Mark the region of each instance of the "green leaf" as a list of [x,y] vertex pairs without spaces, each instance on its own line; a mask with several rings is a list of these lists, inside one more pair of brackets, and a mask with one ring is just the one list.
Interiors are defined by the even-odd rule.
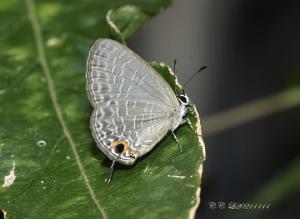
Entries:
[[[107,12],[112,9],[113,19],[125,40],[129,38],[147,19],[168,5],[170,1],[153,0],[119,1],[61,1],[7,0],[0,3],[0,47],[0,164],[0,207],[6,214],[7,219],[31,218],[139,218],[192,218],[199,203],[200,182],[204,150],[202,139],[197,137],[187,125],[181,127],[175,132],[184,148],[181,152],[171,136],[167,136],[154,150],[131,167],[117,166],[112,182],[108,185],[103,183],[108,170],[109,163],[93,141],[89,128],[89,118],[91,111],[85,89],[85,64],[89,49],[95,39],[108,37],[110,28],[106,22]],[[159,63],[152,64],[174,88],[174,78],[171,74],[170,68]],[[193,113],[188,116],[200,133],[200,122],[193,117],[198,114],[192,105]],[[118,17],[118,13],[127,20],[123,23]],[[127,21],[136,13],[137,18]],[[124,6],[125,3],[136,6]],[[130,8],[129,16],[125,15]]]
[[115,10],[112,10],[108,11],[106,18],[109,25],[110,26],[113,38],[114,38],[119,41],[125,43],[125,41],[129,39],[150,17],[150,15],[149,15],[139,8],[135,6],[129,5],[125,6]]

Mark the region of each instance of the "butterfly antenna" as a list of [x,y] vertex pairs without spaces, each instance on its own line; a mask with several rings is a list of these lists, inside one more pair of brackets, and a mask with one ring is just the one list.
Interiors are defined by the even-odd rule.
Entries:
[[175,59],[174,58],[173,69],[174,75],[176,71],[176,68],[177,60]]
[[112,178],[114,168],[115,162],[117,160],[113,160],[111,165],[107,176],[105,180],[105,184],[111,183],[110,182]]
[[[174,76],[176,79],[176,67],[177,61],[178,60],[174,59],[173,68]],[[176,84],[174,80],[174,89],[173,89],[176,94]]]
[[207,68],[207,66],[204,66],[202,67],[189,78],[187,82],[184,83],[183,87],[185,87],[198,73]]

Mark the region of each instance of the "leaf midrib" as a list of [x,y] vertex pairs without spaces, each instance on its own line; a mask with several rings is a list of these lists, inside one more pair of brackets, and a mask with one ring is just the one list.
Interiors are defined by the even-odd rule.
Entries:
[[83,166],[81,162],[80,157],[77,151],[75,143],[71,134],[66,124],[60,107],[58,101],[54,81],[47,61],[40,25],[37,18],[35,5],[34,0],[26,0],[26,4],[28,15],[32,28],[34,36],[34,40],[37,48],[37,52],[38,60],[40,63],[44,74],[46,78],[49,93],[52,103],[54,109],[58,120],[63,130],[64,134],[68,141],[75,158],[75,160],[85,185],[94,203],[104,219],[108,219],[107,218],[106,214],[99,201],[96,197],[96,195],[88,179],[87,175]]

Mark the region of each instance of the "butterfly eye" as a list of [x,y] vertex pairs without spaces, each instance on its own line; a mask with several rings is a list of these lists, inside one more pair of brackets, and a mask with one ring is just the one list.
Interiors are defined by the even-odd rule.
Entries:
[[188,100],[186,96],[184,95],[180,95],[176,97],[184,104],[187,104],[188,102]]
[[125,151],[127,150],[128,144],[126,141],[119,140],[112,143],[112,145],[113,151],[117,154],[121,154]]

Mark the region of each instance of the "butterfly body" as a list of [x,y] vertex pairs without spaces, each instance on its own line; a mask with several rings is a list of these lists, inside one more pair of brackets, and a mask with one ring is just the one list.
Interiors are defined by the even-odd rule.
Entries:
[[188,109],[188,98],[184,95],[177,96],[161,75],[132,51],[125,46],[115,41],[108,39],[99,39],[95,43],[90,52],[87,64],[87,70],[86,74],[87,82],[87,91],[89,99],[94,109],[91,118],[90,127],[94,138],[99,148],[112,160],[127,165],[131,165],[139,158],[151,150],[166,135],[170,132],[174,134],[174,130],[183,123]]

